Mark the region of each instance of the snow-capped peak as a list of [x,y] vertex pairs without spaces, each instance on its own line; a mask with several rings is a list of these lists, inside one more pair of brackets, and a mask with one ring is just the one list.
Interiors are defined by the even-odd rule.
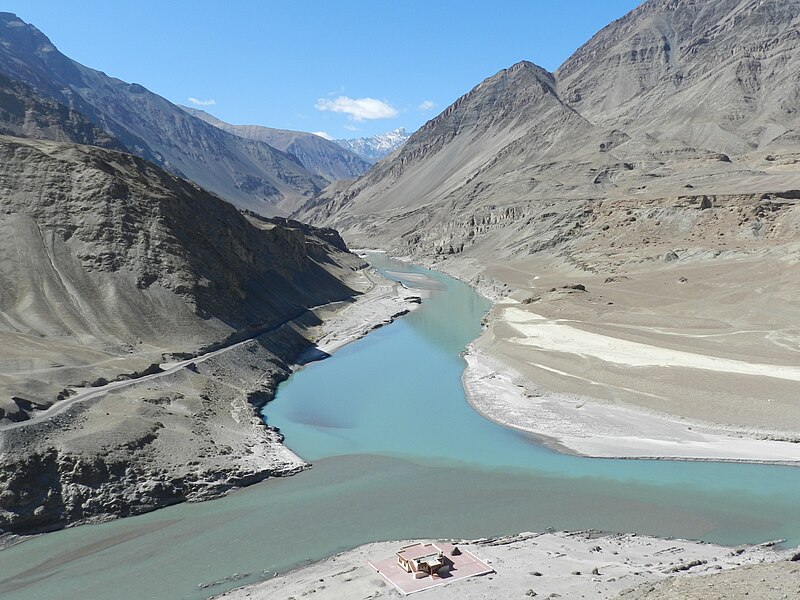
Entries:
[[401,147],[408,139],[410,136],[403,127],[388,132],[369,137],[335,140],[335,143],[355,153],[368,162],[374,163]]

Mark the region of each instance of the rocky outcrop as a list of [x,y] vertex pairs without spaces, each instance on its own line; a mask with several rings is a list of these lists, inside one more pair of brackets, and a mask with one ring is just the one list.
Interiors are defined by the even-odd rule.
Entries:
[[[20,428],[0,432],[0,531],[20,534],[47,531],[70,525],[138,514],[179,502],[204,500],[217,497],[234,488],[254,483],[270,477],[290,475],[307,466],[282,445],[280,432],[263,424],[256,409],[271,397],[278,382],[288,377],[289,369],[283,359],[292,360],[310,344],[287,328],[176,374],[112,393],[93,404],[79,406],[50,420]],[[124,410],[119,409],[121,401],[129,406]]]

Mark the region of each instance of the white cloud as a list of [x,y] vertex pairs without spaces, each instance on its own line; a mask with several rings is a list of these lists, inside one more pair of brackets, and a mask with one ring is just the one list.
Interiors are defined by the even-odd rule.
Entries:
[[371,98],[367,98],[353,99],[346,96],[339,96],[332,100],[322,98],[318,99],[315,105],[316,109],[322,111],[328,111],[347,114],[356,121],[370,120],[392,118],[398,116],[398,111],[389,104],[383,101]]
[[188,100],[191,104],[198,106],[212,106],[216,104],[216,100],[212,99],[203,100],[192,97],[189,97]]
[[418,109],[422,111],[429,111],[436,107],[437,106],[435,102],[428,100],[426,100],[422,102],[422,103],[418,105]]
[[350,125],[345,124],[343,126],[345,130],[356,132],[361,130],[357,127]]
[[317,132],[312,132],[313,134],[321,137],[328,140],[332,140],[334,139],[331,135],[324,131],[315,131]]

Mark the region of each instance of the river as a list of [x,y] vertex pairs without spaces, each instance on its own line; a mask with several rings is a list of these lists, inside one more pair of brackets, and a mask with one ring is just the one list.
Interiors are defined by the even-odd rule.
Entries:
[[489,307],[471,288],[446,276],[375,255],[372,263],[411,287],[424,287],[429,295],[418,310],[292,375],[265,410],[265,418],[284,432],[288,446],[315,466],[298,476],[259,483],[216,501],[175,506],[137,517],[56,532],[0,552],[0,596],[23,599],[151,598],[155,599],[202,598],[371,541],[417,537],[475,537],[531,530],[592,528],[698,539],[732,545],[785,537],[791,545],[800,543],[800,470],[790,467],[717,463],[588,459],[555,453],[518,432],[498,426],[475,413],[467,403],[459,379],[465,364],[458,354],[480,331],[480,320]]

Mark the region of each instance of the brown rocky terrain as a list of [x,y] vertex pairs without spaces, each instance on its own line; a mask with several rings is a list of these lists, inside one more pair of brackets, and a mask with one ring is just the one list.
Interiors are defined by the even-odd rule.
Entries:
[[104,394],[87,405],[78,405],[59,415],[22,427],[0,431],[0,526],[5,532],[32,533],[60,528],[67,525],[141,513],[186,500],[201,500],[216,497],[235,487],[250,484],[269,477],[291,474],[306,466],[281,444],[281,434],[264,426],[255,409],[270,398],[278,382],[291,372],[281,357],[297,356],[309,343],[298,334],[292,343],[265,336],[216,358],[136,386]]

